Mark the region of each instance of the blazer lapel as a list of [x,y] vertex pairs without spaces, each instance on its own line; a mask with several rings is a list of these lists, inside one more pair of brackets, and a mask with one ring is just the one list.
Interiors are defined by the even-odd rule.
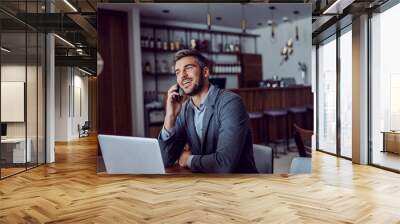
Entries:
[[191,149],[195,152],[199,153],[201,148],[201,143],[199,138],[196,132],[196,129],[194,123],[194,111],[192,107],[190,106],[188,106],[188,108],[186,120],[188,127],[188,134],[193,141],[193,146],[191,147],[196,147],[196,149]]
[[205,116],[204,114],[203,123],[203,128],[201,145],[201,149],[204,154],[204,148],[206,144],[207,140],[207,135],[209,127],[209,124],[214,114],[214,105],[217,98],[218,92],[219,94],[219,89],[215,86],[212,87],[214,88],[210,92],[205,103],[206,107]]
[[201,149],[204,153],[204,142],[208,141],[207,140],[206,138],[208,131],[208,127],[212,117],[213,117],[214,113],[214,107],[212,106],[207,106],[205,114],[203,119],[203,128],[201,144]]

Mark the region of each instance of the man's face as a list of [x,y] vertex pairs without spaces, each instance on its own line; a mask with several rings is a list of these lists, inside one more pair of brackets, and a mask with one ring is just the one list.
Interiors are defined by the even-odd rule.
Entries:
[[203,88],[204,82],[205,77],[208,77],[208,71],[207,67],[201,69],[196,59],[196,58],[190,56],[184,57],[178,60],[175,65],[175,71],[178,83],[180,87],[184,90],[185,94],[192,96],[197,94]]

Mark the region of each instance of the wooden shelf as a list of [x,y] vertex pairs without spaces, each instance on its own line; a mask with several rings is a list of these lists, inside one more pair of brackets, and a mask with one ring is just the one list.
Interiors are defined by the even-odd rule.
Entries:
[[240,73],[228,72],[221,72],[215,73],[217,72],[212,72],[211,75],[212,76],[216,75],[214,76],[225,75],[240,75]]
[[143,23],[142,22],[141,27],[146,28],[152,28],[166,30],[181,30],[187,32],[193,32],[208,33],[212,34],[229,35],[234,36],[247,37],[256,38],[260,36],[260,35],[246,33],[238,32],[231,32],[215,30],[201,29],[191,28],[175,26],[161,25],[155,24],[151,24]]
[[163,76],[177,76],[173,73],[164,73],[160,72],[154,73],[145,73],[147,72],[143,73],[143,75],[150,76],[156,76],[154,75]]
[[[179,50],[167,50],[156,48],[148,48],[142,47],[142,52],[160,53],[175,53]],[[207,51],[200,51],[201,53],[208,54],[216,54],[233,55],[241,55],[241,52],[225,52]]]

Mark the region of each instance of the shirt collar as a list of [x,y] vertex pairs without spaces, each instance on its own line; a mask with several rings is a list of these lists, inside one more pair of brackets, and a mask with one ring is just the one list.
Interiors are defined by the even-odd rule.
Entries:
[[207,93],[205,97],[202,100],[200,104],[200,106],[198,109],[193,102],[191,97],[190,96],[190,101],[191,105],[194,109],[199,111],[203,111],[206,104],[207,104],[207,100],[210,92],[211,91],[215,88],[214,87],[212,84],[209,84],[209,88]]

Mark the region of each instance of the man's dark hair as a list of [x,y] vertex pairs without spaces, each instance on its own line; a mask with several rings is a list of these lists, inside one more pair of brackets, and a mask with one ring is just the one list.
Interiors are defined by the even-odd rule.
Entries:
[[202,69],[210,64],[207,58],[203,56],[200,52],[194,49],[183,49],[176,52],[174,62],[176,65],[176,62],[182,58],[191,56],[195,58],[197,61],[201,69]]

